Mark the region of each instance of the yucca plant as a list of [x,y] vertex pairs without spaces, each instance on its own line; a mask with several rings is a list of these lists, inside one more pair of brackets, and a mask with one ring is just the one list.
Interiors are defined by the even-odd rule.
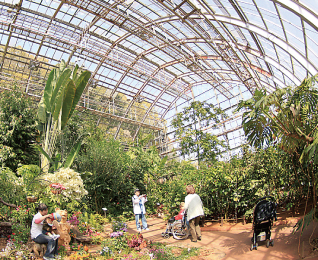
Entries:
[[[53,69],[50,73],[47,80],[43,95],[39,104],[38,111],[38,128],[42,134],[41,147],[37,146],[42,153],[41,158],[41,167],[46,173],[49,169],[49,164],[55,162],[51,159],[54,151],[56,138],[64,128],[72,115],[77,104],[91,76],[91,72],[87,71],[79,71],[78,64],[72,70],[66,67],[66,63],[63,59],[58,67]],[[75,152],[78,152],[80,144],[76,144],[73,150],[72,150],[68,159],[66,167],[69,167],[73,161]]]

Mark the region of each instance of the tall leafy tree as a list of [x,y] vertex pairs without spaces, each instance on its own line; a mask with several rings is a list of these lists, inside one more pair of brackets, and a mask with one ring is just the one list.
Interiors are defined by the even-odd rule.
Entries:
[[199,161],[211,160],[215,161],[217,155],[221,152],[221,148],[225,146],[223,141],[219,140],[216,136],[204,131],[204,128],[216,129],[219,125],[222,119],[226,117],[223,111],[219,108],[207,103],[198,101],[193,101],[190,106],[185,108],[182,112],[178,113],[172,121],[172,125],[175,129],[175,137],[180,140],[181,154],[182,156],[196,154]]
[[36,151],[33,149],[32,144],[36,141],[36,137],[38,133],[36,126],[36,123],[34,115],[35,110],[32,106],[32,102],[28,96],[22,92],[15,86],[12,91],[2,91],[0,96],[0,146],[1,166],[6,166],[15,171],[19,164],[37,164],[38,158]]

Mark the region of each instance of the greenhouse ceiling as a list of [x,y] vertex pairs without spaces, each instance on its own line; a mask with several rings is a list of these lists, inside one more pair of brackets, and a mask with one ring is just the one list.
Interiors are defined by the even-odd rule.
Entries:
[[[154,129],[166,136],[165,141],[169,147],[173,142],[173,135],[169,126],[172,118],[193,100],[206,101],[224,109],[229,117],[214,133],[227,141],[232,149],[239,147],[243,140],[240,115],[233,113],[238,100],[249,98],[255,89],[266,88],[269,92],[290,85],[298,85],[304,78],[318,73],[318,1],[314,0],[142,0],[111,1],[100,0],[1,0],[0,25],[1,52],[0,73],[2,87],[6,86],[3,82],[17,82],[24,87],[25,92],[36,98],[42,95],[46,77],[51,69],[63,59],[70,65],[76,63],[92,72],[92,78],[82,98],[79,108],[90,111],[98,117],[97,124],[105,123],[111,117],[112,125],[111,130],[115,137],[125,134],[135,139],[140,129]],[[133,131],[120,131],[134,125]]]

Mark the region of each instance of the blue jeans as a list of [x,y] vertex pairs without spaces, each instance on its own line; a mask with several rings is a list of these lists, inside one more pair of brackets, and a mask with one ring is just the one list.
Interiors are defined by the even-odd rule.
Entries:
[[45,254],[43,255],[46,257],[53,258],[55,257],[53,256],[58,254],[58,239],[55,240],[49,236],[43,234],[39,234],[33,241],[39,244],[47,244],[47,249]]
[[143,229],[146,229],[147,227],[147,222],[144,214],[135,214],[136,225],[137,229],[138,229],[142,228],[140,226],[139,219],[141,218]]

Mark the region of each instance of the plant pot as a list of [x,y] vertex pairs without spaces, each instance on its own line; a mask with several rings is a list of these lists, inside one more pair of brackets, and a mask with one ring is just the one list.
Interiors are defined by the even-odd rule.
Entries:
[[27,201],[33,203],[37,201],[37,197],[31,196],[27,196]]
[[60,194],[61,192],[61,190],[51,189],[51,192],[54,194]]

